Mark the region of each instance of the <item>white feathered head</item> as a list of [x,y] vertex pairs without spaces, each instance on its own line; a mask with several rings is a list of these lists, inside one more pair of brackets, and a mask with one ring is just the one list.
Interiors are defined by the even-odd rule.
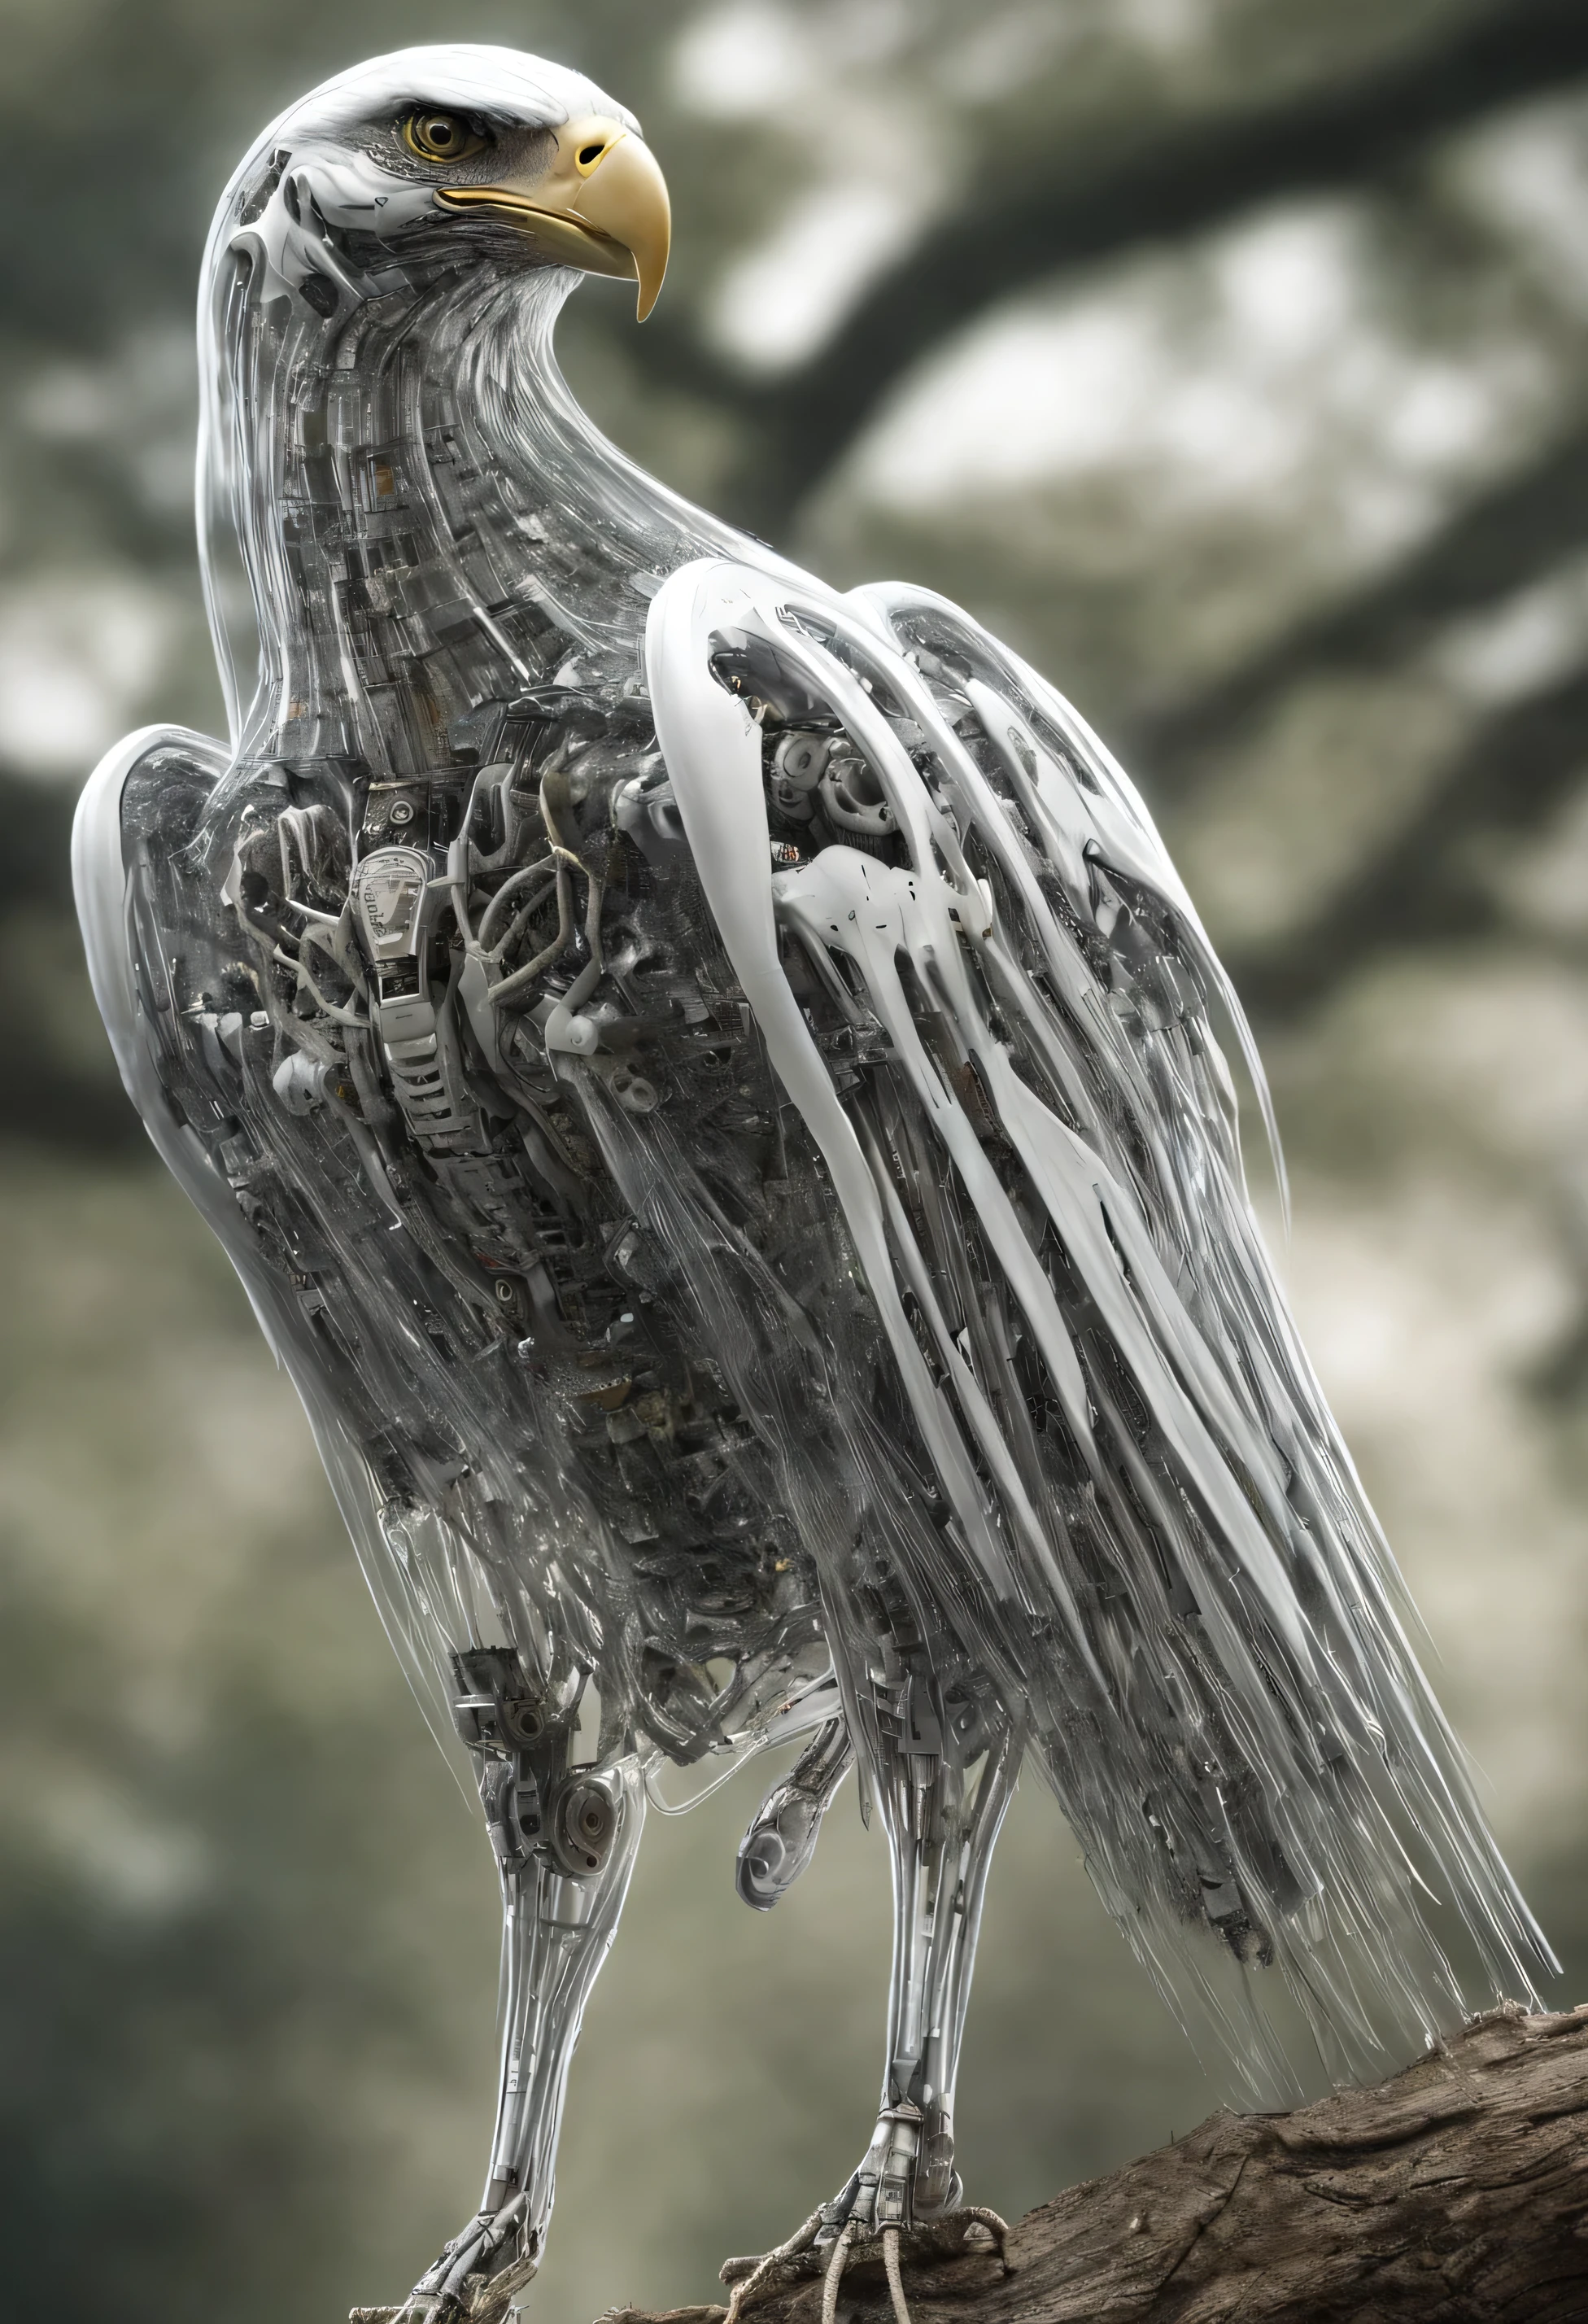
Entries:
[[[525,416],[509,406],[534,383],[545,413],[555,407],[570,438],[583,429],[590,490],[616,477],[616,454],[601,451],[557,378],[549,339],[557,306],[582,272],[635,281],[641,320],[656,300],[666,263],[671,225],[665,184],[634,117],[579,73],[503,47],[450,45],[408,49],[355,66],[291,106],[253,143],[222,197],[207,245],[199,317],[203,401],[198,466],[198,534],[212,626],[235,740],[252,693],[257,717],[273,730],[289,713],[295,639],[316,601],[283,547],[289,515],[323,489],[301,471],[308,455],[303,414],[324,401],[326,380],[357,364],[367,328],[395,330],[423,304],[418,336],[439,359],[479,371],[464,401],[503,405],[505,437],[522,438]],[[482,353],[483,334],[500,359]]]
[[671,222],[665,184],[633,116],[577,72],[505,48],[456,45],[409,49],[368,61],[339,75],[289,107],[257,141],[236,171],[217,212],[206,267],[211,272],[227,252],[248,252],[265,270],[257,290],[303,300],[317,316],[341,322],[418,251],[443,265],[491,254],[636,280],[641,320],[655,304],[666,263]]

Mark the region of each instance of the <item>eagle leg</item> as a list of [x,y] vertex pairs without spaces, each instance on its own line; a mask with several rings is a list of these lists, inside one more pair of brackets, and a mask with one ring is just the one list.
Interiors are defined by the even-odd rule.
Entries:
[[[845,2268],[880,2251],[897,2324],[910,2324],[901,2270],[913,2260],[959,2250],[973,2226],[987,2231],[1002,2258],[1006,2228],[995,2213],[966,2204],[954,2161],[952,2104],[981,1911],[993,1852],[1024,1751],[1023,1728],[991,1718],[981,1731],[976,1760],[968,1766],[945,1743],[945,1722],[919,1717],[882,1720],[875,1788],[891,1849],[895,1919],[886,2067],[877,2122],[867,2154],[839,2195],[812,2214],[788,2240],[760,2256],[730,2259],[720,2272],[731,2292],[724,2324],[735,2324],[757,2294],[820,2270],[824,2278],[824,2313],[834,2307]],[[922,1739],[936,1739],[939,1749],[920,1749]]]
[[484,2194],[477,2215],[446,2246],[402,2304],[352,2310],[349,2324],[497,2324],[537,2272],[552,2208],[555,2156],[569,2070],[585,2007],[617,1929],[645,1821],[644,1791],[634,1762],[578,1771],[586,1792],[597,1786],[615,1812],[592,1869],[578,1875],[547,1855],[532,1855],[517,1869],[501,1864],[505,2002],[498,2112]]
[[953,2099],[986,1885],[994,1849],[1023,1754],[1024,1730],[1004,1718],[988,1719],[978,1766],[965,1766],[952,1748],[949,1721],[915,1716],[884,1722],[876,1790],[893,1858],[894,1937],[886,2062],[879,2113],[867,2153],[832,2211],[832,2228],[852,2222],[861,2236],[928,2223],[960,2208],[963,2190],[954,2165]]

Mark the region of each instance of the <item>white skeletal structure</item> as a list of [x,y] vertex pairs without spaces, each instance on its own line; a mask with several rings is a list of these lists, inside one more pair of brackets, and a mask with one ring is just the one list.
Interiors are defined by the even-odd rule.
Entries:
[[1394,1569],[1277,1289],[1246,1195],[1221,1026],[1263,1087],[1239,1009],[1138,795],[1067,702],[951,604],[896,585],[836,595],[645,478],[589,425],[555,370],[552,326],[579,269],[659,280],[665,195],[633,120],[578,76],[503,50],[438,47],[377,60],[293,106],[251,150],[223,200],[206,260],[201,530],[231,739],[147,729],[112,752],[84,796],[76,874],[95,985],[127,1085],[159,1149],[225,1245],[301,1396],[381,1614],[441,1732],[469,1750],[503,1888],[507,1971],[501,2090],[482,2209],[412,2295],[413,2315],[452,2313],[532,2273],[548,2219],[562,2094],[583,2006],[616,1928],[647,1806],[680,1766],[698,1795],[755,1748],[812,1734],[740,1849],[739,1892],[766,1909],[802,1869],[851,1758],[892,1849],[896,1931],[880,2116],[858,2172],[808,2229],[840,2247],[956,2208],[952,2095],[987,1866],[1020,1768],[1051,1783],[1120,1928],[1190,2028],[1222,2043],[1256,2098],[1289,2088],[1272,1991],[1339,2078],[1369,2072],[1449,2026],[1468,1997],[1530,1988],[1549,1958],[1486,1831],[1457,1749],[1415,1659]]

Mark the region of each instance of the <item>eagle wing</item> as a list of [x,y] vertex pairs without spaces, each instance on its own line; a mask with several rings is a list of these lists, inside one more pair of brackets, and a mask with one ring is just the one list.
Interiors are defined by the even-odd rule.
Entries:
[[[778,1576],[766,1603],[720,1618],[738,1660],[714,1698],[708,1572],[686,1572],[677,1588],[680,1640],[667,1651],[665,1582],[644,1582],[644,1550],[622,1536],[623,1508],[602,1482],[610,1469],[599,1379],[565,1363],[557,1382],[490,1314],[491,1285],[412,1200],[371,1135],[379,1093],[338,1086],[345,1050],[315,1060],[326,991],[285,1048],[243,948],[228,871],[240,828],[312,827],[272,770],[235,767],[225,745],[184,729],[151,727],[109,752],[85,789],[74,831],[74,881],[94,988],[125,1085],[157,1149],[228,1253],[272,1349],[296,1386],[380,1613],[437,1738],[461,1769],[459,1692],[528,1686],[551,1702],[552,1741],[577,1713],[601,1760],[730,1757],[822,1724],[837,1708],[819,1632],[792,1574]],[[581,1430],[599,1452],[581,1461]]]
[[[371,1396],[352,1359],[350,1317],[338,1336],[326,1328],[317,1224],[353,1211],[353,1232],[370,1225],[366,1198],[328,1153],[296,1139],[288,1157],[271,1151],[271,1108],[262,1102],[241,1012],[195,1007],[187,982],[225,960],[225,936],[206,908],[218,882],[204,883],[187,859],[231,755],[223,743],[188,729],[153,726],[132,733],[100,762],[80,799],[73,833],[73,881],[92,984],[124,1083],[157,1151],[227,1252],[273,1353],[293,1379],[379,1611],[439,1742],[452,1756],[451,1674],[445,1663],[445,1633],[431,1614],[436,1573],[424,1574],[412,1554],[413,1511],[377,1472]],[[402,1433],[401,1408],[389,1416],[392,1440]],[[434,1437],[434,1422],[420,1422],[418,1446]]]
[[[844,1600],[870,1555],[902,1577],[926,1634],[987,1674],[1030,1735],[1106,1903],[1193,2033],[1211,2025],[1261,2093],[1283,2088],[1284,2020],[1247,1970],[1274,1963],[1336,2076],[1361,2074],[1452,2021],[1474,1951],[1490,1990],[1528,1989],[1550,1958],[1484,1826],[1460,1753],[1416,1660],[1396,1570],[1275,1282],[1243,1179],[1235,1089],[1216,1035],[1221,1021],[1264,1089],[1241,1010],[1141,798],[1071,706],[960,610],[936,595],[892,585],[840,596],[773,565],[710,558],[677,571],[653,604],[647,657],[658,739],[711,915],[842,1222],[873,1337],[828,1348],[822,1460],[842,1439],[849,1530],[817,1508],[811,1417],[761,1392],[757,1415],[819,1533],[841,1665]],[[850,1719],[863,1748],[877,1729],[864,1671],[849,1672]]]

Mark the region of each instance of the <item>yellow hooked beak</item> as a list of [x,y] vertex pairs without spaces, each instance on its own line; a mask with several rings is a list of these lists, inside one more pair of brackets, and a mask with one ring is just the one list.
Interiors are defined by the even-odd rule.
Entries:
[[512,178],[492,186],[438,189],[436,203],[451,211],[485,210],[509,221],[553,261],[638,283],[638,319],[643,321],[654,308],[665,274],[670,243],[670,203],[660,167],[640,137],[610,116],[589,115],[559,128],[550,164],[528,179]]

